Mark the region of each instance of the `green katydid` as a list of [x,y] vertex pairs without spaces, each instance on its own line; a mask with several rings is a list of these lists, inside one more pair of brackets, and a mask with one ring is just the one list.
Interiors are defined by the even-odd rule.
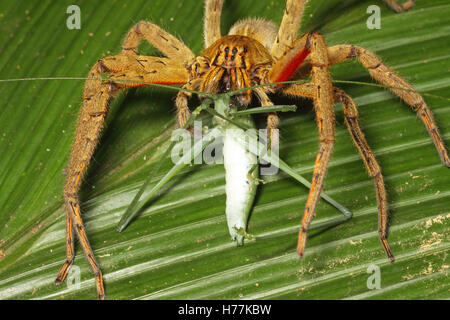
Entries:
[[[217,126],[204,132],[201,140],[193,143],[190,148],[156,184],[149,186],[151,180],[157,173],[161,164],[175,145],[175,141],[171,144],[159,163],[154,169],[152,173],[142,186],[122,217],[118,225],[118,231],[122,231],[139,212],[146,203],[177,173],[199,156],[217,135],[223,135],[223,161],[226,173],[226,213],[229,232],[232,240],[236,242],[238,246],[243,244],[244,238],[252,238],[246,231],[249,215],[252,208],[257,186],[260,180],[258,176],[259,168],[257,158],[273,166],[274,165],[305,186],[309,188],[310,183],[284,162],[261,141],[258,142],[255,126],[251,118],[251,114],[273,112],[280,112],[295,111],[296,106],[275,106],[255,108],[239,111],[234,107],[230,109],[230,102],[231,94],[222,94],[204,99],[202,105],[195,109],[184,129],[192,125],[203,109],[212,115]],[[352,217],[352,212],[323,192],[321,197],[341,212],[343,217],[312,226],[316,228],[344,222]],[[142,197],[145,191],[146,196]],[[213,104],[214,108],[209,107]]]

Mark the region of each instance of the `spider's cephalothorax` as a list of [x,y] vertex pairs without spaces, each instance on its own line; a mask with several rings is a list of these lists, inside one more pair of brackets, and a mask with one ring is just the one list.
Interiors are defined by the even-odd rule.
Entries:
[[[258,41],[247,36],[241,35],[227,35],[214,42],[212,45],[203,51],[200,57],[196,58],[194,64],[187,69],[191,71],[188,82],[194,81],[197,84],[192,87],[202,92],[219,93],[227,92],[245,88],[261,83],[263,79],[272,65],[273,60],[267,49]],[[240,105],[247,105],[250,101],[251,97],[250,90],[235,96]]]
[[[331,65],[350,59],[356,59],[367,69],[371,76],[413,108],[425,125],[445,166],[450,167],[450,160],[442,138],[431,112],[422,97],[404,80],[388,67],[372,52],[360,47],[348,44],[327,47],[324,39],[319,33],[308,33],[298,38],[297,35],[306,0],[286,0],[286,6],[280,27],[276,28],[274,24],[261,19],[249,19],[238,22],[231,28],[228,36],[221,37],[220,20],[223,0],[205,0],[204,40],[206,49],[197,57],[180,41],[153,23],[142,21],[135,25],[125,37],[121,51],[118,55],[106,57],[98,61],[89,72],[88,78],[99,78],[104,72],[109,74],[109,81],[87,80],[84,87],[83,104],[69,163],[64,191],[66,210],[66,242],[67,258],[60,271],[55,282],[61,284],[74,260],[74,231],[79,239],[89,263],[95,275],[98,298],[104,298],[102,274],[90,247],[82,220],[78,195],[82,180],[97,144],[110,103],[119,90],[150,83],[183,85],[176,98],[178,124],[183,128],[189,117],[188,99],[192,89],[218,93],[244,88],[260,83],[264,84],[296,79],[302,75],[311,76],[311,82],[255,87],[252,91],[263,106],[273,105],[267,93],[277,93],[297,97],[305,97],[313,100],[319,134],[319,149],[314,167],[311,186],[298,236],[297,252],[300,258],[304,253],[307,231],[314,216],[323,186],[335,139],[334,114],[333,106],[335,102],[342,102],[346,125],[367,169],[375,184],[378,206],[378,227],[379,237],[389,259],[393,261],[393,255],[387,241],[387,212],[386,193],[380,168],[359,126],[356,106],[352,98],[340,89],[333,86],[328,70]],[[147,40],[163,53],[166,57],[144,56],[138,54],[138,46],[141,39]],[[402,6],[393,0],[383,0],[396,11],[407,9],[414,3],[410,0]],[[267,129],[276,129],[279,121],[275,113],[268,113]],[[252,93],[248,90],[238,94],[236,98],[240,104],[248,104]]]

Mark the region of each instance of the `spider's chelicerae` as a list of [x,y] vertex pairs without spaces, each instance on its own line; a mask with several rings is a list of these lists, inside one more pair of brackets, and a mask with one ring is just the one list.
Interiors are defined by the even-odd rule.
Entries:
[[[416,111],[424,123],[445,166],[450,167],[450,160],[432,114],[421,96],[404,80],[388,67],[373,53],[363,48],[348,44],[327,47],[322,35],[313,31],[298,38],[297,34],[306,0],[287,0],[286,6],[280,27],[262,19],[245,19],[234,24],[227,35],[222,36],[220,30],[220,19],[223,0],[205,0],[204,36],[205,49],[198,57],[179,40],[153,23],[142,21],[135,25],[126,35],[120,54],[100,59],[89,72],[89,78],[98,78],[106,72],[109,76],[109,81],[87,80],[84,87],[84,100],[71,155],[64,192],[66,211],[66,237],[67,259],[60,270],[55,283],[61,284],[74,260],[74,231],[80,241],[89,263],[95,275],[98,298],[104,298],[102,275],[91,248],[82,222],[78,192],[102,130],[110,101],[115,97],[119,90],[143,85],[141,82],[159,84],[178,84],[187,89],[216,93],[245,88],[256,85],[274,83],[311,76],[311,82],[261,86],[240,93],[234,97],[240,105],[249,105],[253,92],[263,106],[273,105],[267,94],[277,93],[297,97],[307,97],[313,100],[320,137],[320,144],[314,167],[312,182],[299,232],[297,250],[299,257],[303,256],[308,228],[313,218],[322,189],[335,138],[334,102],[342,102],[345,122],[369,173],[375,183],[377,197],[379,222],[378,227],[380,240],[390,261],[394,258],[386,239],[387,219],[386,193],[380,168],[359,127],[357,110],[354,101],[342,90],[333,86],[328,70],[331,65],[350,59],[357,59],[368,71],[372,77],[387,87]],[[192,94],[187,91],[179,91],[176,100],[177,120],[180,127],[184,126],[189,117],[188,100]],[[165,57],[144,56],[138,54],[138,44],[143,38],[163,53]],[[267,129],[272,130],[278,128],[279,120],[275,112],[267,115]],[[412,4],[402,7],[392,0],[383,0],[398,12]]]

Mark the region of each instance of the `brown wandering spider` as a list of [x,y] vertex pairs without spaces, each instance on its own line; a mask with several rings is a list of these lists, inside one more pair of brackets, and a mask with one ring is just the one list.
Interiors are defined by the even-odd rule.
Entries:
[[[98,60],[89,73],[89,78],[99,78],[106,72],[109,77],[107,81],[87,80],[84,87],[83,104],[69,163],[64,193],[66,212],[66,242],[67,258],[60,270],[54,283],[61,284],[74,260],[74,231],[80,241],[87,259],[95,275],[97,292],[100,299],[105,298],[102,275],[91,248],[82,222],[78,192],[101,133],[108,110],[108,106],[119,90],[144,85],[141,83],[168,84],[180,84],[183,89],[214,93],[220,93],[245,88],[256,85],[274,83],[311,76],[311,82],[260,86],[237,94],[234,98],[241,105],[249,105],[253,92],[263,106],[273,105],[267,94],[279,93],[293,97],[307,97],[313,100],[319,132],[319,149],[314,167],[312,182],[299,232],[297,250],[299,257],[303,256],[308,228],[315,214],[315,209],[321,193],[335,139],[334,102],[342,102],[347,127],[370,175],[375,183],[378,206],[378,223],[379,237],[388,257],[392,262],[394,258],[386,238],[387,220],[386,193],[380,168],[359,126],[357,109],[351,97],[339,88],[334,88],[327,68],[337,63],[356,58],[368,71],[372,77],[387,87],[416,111],[424,123],[445,166],[450,167],[450,160],[432,114],[421,96],[404,80],[388,67],[373,53],[363,48],[348,44],[327,47],[322,35],[313,31],[298,38],[297,35],[306,0],[287,0],[281,24],[278,29],[273,23],[258,18],[242,20],[233,25],[227,35],[221,36],[220,21],[223,0],[205,0],[204,32],[205,50],[198,57],[179,40],[153,23],[143,21],[136,24],[127,34],[119,54]],[[178,126],[183,127],[189,118],[188,99],[193,95],[188,91],[179,91],[176,100]],[[143,38],[166,56],[162,57],[138,55],[138,44]],[[269,113],[267,117],[267,128],[271,130],[278,128],[279,120],[277,114]],[[384,0],[397,11],[407,9],[408,5],[402,8],[395,1]]]

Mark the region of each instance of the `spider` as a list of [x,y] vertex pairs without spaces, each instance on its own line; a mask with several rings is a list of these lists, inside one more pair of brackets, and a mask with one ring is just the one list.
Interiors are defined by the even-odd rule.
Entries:
[[[62,284],[74,259],[74,230],[80,242],[86,257],[95,276],[98,298],[103,299],[105,295],[101,271],[90,246],[82,220],[78,192],[101,133],[110,102],[120,90],[140,86],[144,83],[183,85],[176,98],[177,121],[180,128],[185,125],[190,115],[187,101],[192,95],[189,90],[213,93],[221,93],[245,88],[233,97],[239,105],[249,105],[253,93],[263,107],[273,105],[268,95],[278,93],[298,98],[305,97],[313,100],[319,134],[319,149],[314,165],[312,182],[298,236],[297,252],[300,259],[304,253],[308,228],[315,214],[316,207],[322,190],[335,139],[334,102],[342,102],[347,127],[354,142],[375,185],[378,207],[378,230],[380,240],[389,260],[393,261],[394,257],[387,240],[387,214],[386,193],[380,167],[359,126],[357,108],[352,98],[340,89],[333,86],[328,69],[332,65],[351,59],[356,59],[367,69],[371,76],[413,108],[424,123],[445,166],[450,167],[450,160],[442,138],[431,112],[422,97],[404,80],[388,67],[372,51],[349,44],[327,47],[323,36],[315,31],[296,37],[307,0],[288,0],[279,29],[271,22],[259,18],[245,19],[234,24],[227,35],[221,36],[220,21],[223,0],[205,0],[204,35],[205,49],[198,57],[179,40],[151,22],[141,21],[130,30],[123,41],[122,50],[119,54],[99,59],[90,71],[84,86],[83,105],[79,119],[68,168],[64,194],[66,213],[66,259],[57,276],[55,283]],[[166,56],[160,57],[139,55],[137,50],[140,41],[145,39]],[[268,113],[267,118],[267,130],[275,130],[279,124],[279,119],[276,113]],[[311,82],[282,84],[287,80],[304,78],[311,75]],[[109,75],[108,81],[94,80],[105,73]],[[397,5],[395,1],[385,0],[390,6]],[[249,86],[268,84],[244,91]],[[396,7],[400,11],[410,7]]]

